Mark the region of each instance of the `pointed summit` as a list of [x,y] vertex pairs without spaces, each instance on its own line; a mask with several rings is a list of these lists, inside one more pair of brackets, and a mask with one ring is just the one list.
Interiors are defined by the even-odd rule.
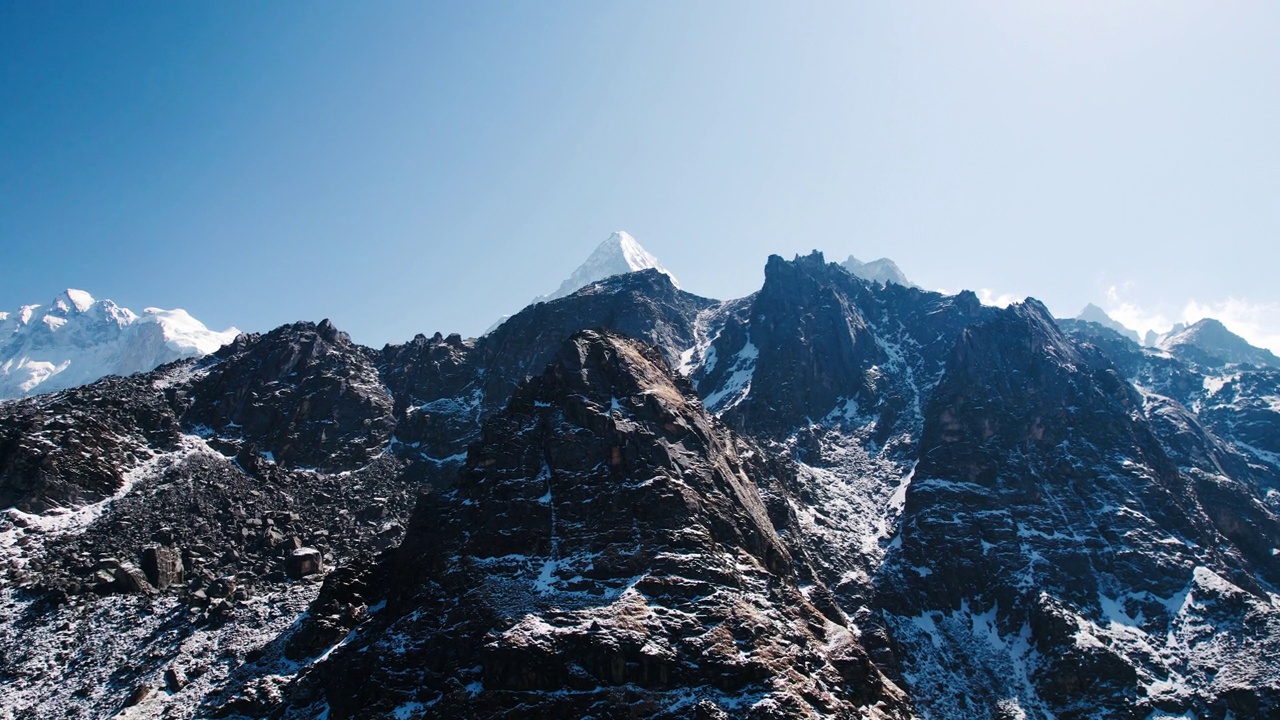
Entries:
[[673,275],[659,263],[657,259],[640,245],[636,239],[625,231],[616,231],[598,246],[582,265],[551,294],[538,299],[538,301],[550,301],[569,295],[581,288],[611,276],[648,269],[656,269],[670,277],[673,283],[680,286]]
[[1115,320],[1096,304],[1088,303],[1076,318],[1078,320],[1096,323],[1115,331],[1141,345],[1141,339],[1138,333]]
[[65,312],[69,312],[73,307],[80,312],[84,312],[94,305],[96,301],[94,297],[87,292],[81,290],[68,288],[54,300],[53,305],[60,308]]

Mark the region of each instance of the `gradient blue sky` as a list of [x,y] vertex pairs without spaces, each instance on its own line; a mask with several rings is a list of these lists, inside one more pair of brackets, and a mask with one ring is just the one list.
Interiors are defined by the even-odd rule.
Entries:
[[695,293],[727,299],[757,290],[766,256],[823,250],[829,259],[893,257],[914,281],[931,288],[985,290],[990,298],[1035,295],[1066,316],[1093,300],[1132,324],[1157,325],[1214,313],[1256,342],[1280,348],[1280,42],[1280,2],[1053,3],[451,2],[113,2],[7,2],[0,6],[0,309],[45,302],[70,285],[131,307],[184,307],[211,326],[263,330],[292,320],[330,318],[361,342],[377,345],[439,330],[473,334],[559,284],[611,230],[629,230]]

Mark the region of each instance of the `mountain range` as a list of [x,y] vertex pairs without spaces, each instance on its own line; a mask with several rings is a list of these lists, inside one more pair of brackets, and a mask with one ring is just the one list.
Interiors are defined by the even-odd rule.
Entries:
[[27,305],[14,312],[0,312],[0,399],[18,397],[82,385],[108,375],[127,375],[151,370],[166,362],[207,355],[231,340],[239,333],[234,327],[220,333],[211,331],[185,311],[147,307],[141,316],[108,300],[96,300],[83,290],[67,289],[47,305]]
[[830,263],[820,254],[768,260],[758,292],[724,301],[689,294],[657,267],[594,277],[638,256],[619,233],[564,296],[535,302],[476,340],[440,333],[377,349],[360,346],[326,320],[238,336],[209,355],[0,405],[0,711],[14,717],[527,718],[1263,718],[1280,716],[1280,371],[1273,357],[1206,320],[1149,348],[1091,318],[1057,320],[1034,298],[1001,309],[982,305],[974,293],[930,293],[884,272]]

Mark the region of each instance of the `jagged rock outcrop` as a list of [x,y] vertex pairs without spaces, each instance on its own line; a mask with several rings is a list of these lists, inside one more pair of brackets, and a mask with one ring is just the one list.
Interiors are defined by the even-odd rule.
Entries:
[[898,690],[876,670],[838,614],[825,616],[802,591],[795,560],[775,531],[751,474],[763,471],[744,445],[704,412],[692,389],[669,371],[660,352],[619,336],[586,331],[570,339],[545,373],[524,383],[503,412],[488,422],[453,490],[421,500],[390,577],[386,608],[310,674],[294,695],[307,701],[299,717],[324,706],[332,717],[411,715],[509,717],[729,717],[906,716]]
[[796,543],[805,549],[823,580],[858,619],[859,627],[889,667],[893,665],[891,640],[873,615],[861,611],[874,595],[873,576],[895,534],[903,484],[913,466],[923,418],[922,409],[942,373],[947,354],[964,327],[991,315],[972,292],[949,297],[892,283],[881,285],[861,280],[815,253],[789,261],[770,257],[763,290],[747,298],[725,304],[699,318],[703,343],[691,352],[692,377],[706,403],[730,425],[764,445],[766,454],[779,459],[791,469],[783,473],[787,505],[797,517]]
[[745,427],[767,427],[781,435],[818,412],[824,415],[840,401],[851,401],[863,407],[874,407],[880,398],[869,370],[887,360],[861,308],[869,304],[865,286],[848,274],[829,271],[820,253],[791,263],[772,255],[765,269],[766,282],[753,303],[747,343],[731,357],[755,356],[749,394],[728,413],[733,421]]
[[397,420],[395,431],[396,445],[437,466],[464,453],[468,444],[476,438],[483,415],[483,377],[473,340],[465,340],[455,333],[444,338],[437,332],[431,339],[421,335],[402,345],[388,345],[383,349],[379,363],[380,374],[394,398],[394,413]]
[[249,446],[281,466],[338,470],[361,466],[382,450],[394,430],[393,399],[381,380],[373,351],[354,344],[327,320],[318,324],[300,323],[280,328],[264,336],[243,335],[211,356],[187,387],[174,390],[174,402],[185,425],[215,437],[220,445]]
[[982,717],[1268,717],[1276,713],[1280,498],[1280,371],[1241,355],[1223,356],[1208,333],[1187,334],[1198,350],[1146,348],[1094,322],[1052,319],[1034,300],[1003,310],[982,306],[971,292],[950,296],[856,278],[818,254],[769,262],[760,292],[723,303],[683,293],[657,270],[610,277],[563,298],[529,307],[480,340],[435,334],[376,351],[356,345],[328,323],[299,323],[240,339],[214,356],[52,395],[0,404],[0,492],[11,507],[0,514],[0,705],[19,716],[111,717],[129,702],[131,717],[295,714],[429,716],[567,715],[685,717],[900,714],[935,719]]
[[[1259,682],[1258,676],[1276,672],[1273,652],[1280,644],[1272,630],[1280,620],[1269,593],[1276,577],[1272,563],[1230,521],[1232,506],[1265,541],[1275,537],[1276,519],[1260,507],[1239,504],[1249,496],[1225,477],[1180,469],[1146,418],[1143,397],[1094,346],[1077,346],[1061,333],[1042,305],[1029,299],[962,333],[929,404],[917,465],[906,493],[898,543],[882,570],[878,601],[892,620],[916,699],[931,717],[946,718],[1019,712],[1031,717],[1145,718],[1154,711],[1209,713],[1247,701],[1262,715],[1280,710],[1277,682]],[[1225,594],[1239,601],[1242,615],[1213,621],[1221,634],[1212,638],[1190,630],[1215,600],[1193,601]],[[1234,656],[1211,681],[1194,676],[1220,658],[1225,648]],[[1241,622],[1268,629],[1251,641]],[[1193,443],[1210,443],[1201,430],[1190,428]],[[955,674],[954,667],[965,667],[968,680]]]
[[540,374],[563,340],[581,329],[600,328],[625,334],[659,348],[673,365],[678,363],[682,350],[694,344],[695,321],[698,314],[714,305],[714,301],[679,290],[669,276],[658,270],[646,270],[612,277],[587,287],[566,298],[532,305],[509,319],[499,328],[476,342],[486,372],[484,397],[486,405],[494,410],[502,407],[520,381],[527,376]]
[[655,268],[606,277],[566,297],[530,305],[481,338],[467,341],[456,335],[417,338],[403,345],[390,345],[383,349],[378,369],[395,399],[397,453],[447,470],[431,474],[432,481],[447,482],[469,444],[477,438],[484,418],[502,409],[519,383],[527,376],[539,374],[564,339],[581,329],[602,328],[630,335],[658,347],[672,363],[678,362],[682,351],[695,343],[695,325],[698,315],[717,303],[679,290],[668,275]]
[[[1280,509],[1280,500],[1267,491],[1280,485],[1280,402],[1280,369],[1249,361],[1264,359],[1268,351],[1247,345],[1239,336],[1221,339],[1216,321],[1198,324],[1202,332],[1186,332],[1172,349],[1147,349],[1095,324],[1060,321],[1061,328],[1078,341],[1093,345],[1103,352],[1144,397],[1147,418],[1159,427],[1157,434],[1180,466],[1233,476],[1255,476],[1260,486],[1256,494],[1275,509]],[[1229,348],[1237,361],[1222,360],[1222,346]],[[1212,436],[1199,439],[1207,430]]]
[[964,326],[983,316],[984,310],[972,292],[949,297],[896,284],[876,285],[854,277],[816,252],[789,262],[775,255],[768,258],[763,288],[722,321],[693,376],[701,395],[734,426],[752,434],[784,437],[803,425],[837,416],[874,418],[877,422],[877,441],[882,443],[897,429],[909,426],[911,419],[903,417],[928,389],[950,344]]

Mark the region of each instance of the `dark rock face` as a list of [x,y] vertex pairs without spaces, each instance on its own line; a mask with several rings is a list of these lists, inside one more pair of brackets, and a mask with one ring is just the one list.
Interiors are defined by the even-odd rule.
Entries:
[[1118,369],[1128,377],[1136,376],[1146,363],[1150,361],[1150,357],[1137,342],[1121,333],[1100,323],[1079,319],[1059,319],[1054,320],[1061,331],[1079,344],[1090,344],[1099,348]]
[[170,450],[178,446],[179,426],[163,395],[141,378],[106,378],[94,384],[59,393],[0,404],[0,506],[36,513],[98,501],[113,494],[124,481],[124,473],[156,451]]
[[1237,369],[1236,373],[1223,379],[1217,390],[1200,402],[1199,415],[1203,422],[1218,435],[1275,457],[1280,457],[1280,404],[1274,401],[1280,397],[1280,371],[1269,369]]
[[505,411],[488,422],[454,490],[422,499],[396,559],[386,610],[312,673],[334,717],[367,716],[404,708],[431,708],[431,716],[542,717],[626,713],[631,717],[743,716],[779,718],[830,712],[848,716],[896,716],[905,708],[897,690],[877,671],[838,616],[824,616],[800,590],[795,560],[776,533],[751,476],[763,470],[741,453],[748,448],[707,415],[687,385],[670,374],[660,352],[617,336],[584,331],[568,342],[546,371],[519,389]]
[[142,698],[138,710],[182,718],[239,715],[443,717],[743,717],[864,716],[1090,718],[1172,715],[1270,717],[1280,711],[1280,554],[1280,373],[1202,327],[1177,348],[1146,349],[1095,322],[1054,320],[1033,300],[1006,310],[983,307],[971,292],[951,296],[860,280],[818,255],[770,260],[760,292],[722,304],[680,292],[657,271],[618,276],[520,312],[484,339],[424,335],[377,351],[355,345],[328,323],[300,323],[240,339],[214,357],[0,406],[0,574],[0,681],[15,716],[111,717],[136,688],[168,689]]
[[379,369],[395,400],[394,412],[398,420],[395,431],[398,446],[432,462],[465,453],[466,447],[477,436],[482,416],[483,378],[475,349],[475,341],[465,341],[455,334],[444,338],[438,333],[429,339],[421,334],[405,345],[389,345],[383,349]]
[[865,285],[835,266],[827,266],[820,253],[788,263],[773,255],[765,268],[766,282],[753,304],[749,334],[756,356],[751,393],[731,414],[744,427],[767,427],[780,435],[810,417],[815,408],[824,414],[842,400],[852,401],[863,407],[874,407],[879,399],[874,381],[867,372],[887,359],[861,309],[870,303]]
[[715,302],[678,290],[667,275],[657,270],[651,269],[610,278],[582,289],[567,298],[533,305],[510,318],[494,331],[476,343],[487,369],[485,387],[486,406],[495,409],[502,407],[520,381],[527,376],[540,374],[565,339],[581,329],[603,328],[638,339],[658,348],[674,366],[679,360],[681,351],[694,343],[695,321],[698,313],[713,306]]
[[895,284],[866,283],[816,253],[788,262],[771,257],[763,289],[751,297],[729,303],[702,321],[705,346],[693,349],[697,361],[691,376],[708,406],[733,427],[764,445],[764,453],[781,461],[781,504],[794,514],[797,527],[790,535],[868,638],[875,638],[887,668],[893,665],[892,641],[869,607],[876,593],[872,580],[894,535],[901,508],[901,489],[915,464],[925,405],[943,371],[948,354],[964,328],[991,315],[995,310],[983,307],[972,292],[949,297]]
[[[1142,397],[1095,347],[1074,345],[1060,332],[1041,305],[1030,300],[964,332],[931,399],[901,525],[900,550],[891,553],[880,582],[882,606],[899,618],[893,623],[916,680],[917,700],[932,717],[963,717],[998,713],[1002,696],[1033,717],[1147,717],[1156,707],[1201,711],[1225,697],[1214,684],[1199,693],[1153,681],[1185,673],[1160,653],[1162,645],[1186,642],[1184,662],[1201,663],[1194,640],[1181,637],[1200,609],[1175,600],[1225,591],[1259,614],[1254,621],[1273,625],[1278,617],[1260,580],[1275,575],[1243,527],[1269,540],[1278,526],[1264,508],[1244,502],[1250,494],[1223,477],[1180,470],[1147,420]],[[1245,642],[1234,645],[1236,669],[1264,666],[1278,639],[1268,633],[1263,652]],[[990,678],[948,686],[947,664],[982,669]],[[1200,428],[1188,425],[1188,446],[1207,459],[1217,451]],[[1274,682],[1250,689],[1253,700],[1273,710]],[[1242,511],[1246,519],[1233,529],[1231,517]]]
[[678,290],[667,275],[654,269],[609,278],[588,286],[567,297],[531,305],[482,338],[466,341],[456,335],[419,336],[407,344],[384,347],[378,370],[395,399],[395,451],[403,458],[421,460],[425,472],[444,465],[443,472],[426,472],[432,482],[449,483],[469,444],[477,439],[484,419],[504,407],[516,387],[527,376],[539,374],[564,340],[579,330],[600,327],[641,339],[661,349],[669,361],[678,361],[681,350],[693,344],[697,314],[713,306],[715,302]]
[[317,325],[302,323],[283,327],[262,337],[243,335],[201,363],[204,373],[174,395],[184,426],[208,431],[224,443],[249,444],[285,468],[300,467],[341,470],[365,464],[385,446],[394,429],[393,400],[383,384],[372,351],[354,344],[326,320]]
[[962,328],[988,314],[971,292],[948,297],[894,284],[876,285],[860,280],[816,253],[789,262],[773,255],[766,266],[764,287],[725,318],[693,379],[710,407],[720,412],[731,425],[753,435],[781,438],[808,424],[837,416],[876,418],[875,441],[881,443],[919,421],[910,414],[935,381],[946,353]]
[[[1045,517],[1039,509],[1052,491],[1055,504],[1074,503],[1062,509],[1066,518],[1092,518],[1090,504],[1104,497],[1122,507],[1131,495],[1157,515],[1152,521],[1202,544],[1205,531],[1186,520],[1177,470],[1161,450],[1154,436],[1133,415],[1141,410],[1141,401],[1104,366],[1095,367],[1057,331],[1041,305],[1030,302],[1013,308],[994,321],[965,331],[931,402],[921,444],[921,458],[908,493],[902,536],[904,557],[923,566],[945,565],[947,574],[922,581],[913,598],[928,607],[944,607],[982,594],[988,577],[1014,576],[1024,563],[1020,552],[1006,565],[980,571],[967,566],[1001,562],[994,550],[983,550],[982,542],[1013,549],[1020,534],[1063,535],[1063,517]],[[1046,559],[1035,586],[1082,603],[1091,601],[1096,589],[1080,585],[1079,571],[1090,548],[1069,540]],[[953,553],[941,558],[932,549],[936,527],[954,526],[959,512],[981,516],[983,523],[949,538]],[[982,598],[1012,608],[1014,597]],[[1128,466],[1144,468],[1145,472],[1125,471]]]

